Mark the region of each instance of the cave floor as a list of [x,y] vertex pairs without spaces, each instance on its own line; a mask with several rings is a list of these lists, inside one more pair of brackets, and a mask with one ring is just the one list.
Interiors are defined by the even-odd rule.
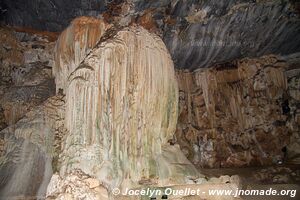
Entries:
[[[283,190],[293,190],[300,191],[300,165],[290,164],[286,164],[282,165],[271,166],[259,167],[232,168],[205,169],[201,169],[201,173],[208,177],[216,177],[224,175],[239,175],[243,189],[262,190],[267,190],[271,188],[278,191]],[[299,193],[297,193],[295,197],[285,196],[242,196],[241,195],[242,199],[249,200],[261,199],[268,200],[273,200],[300,199]]]
[[278,183],[300,184],[300,165],[292,164],[287,164],[283,165],[270,166],[258,167],[252,167],[230,168],[221,168],[207,169],[201,168],[201,173],[208,177],[218,177],[224,175],[239,175],[242,181],[242,183],[246,182],[250,184],[269,184],[274,183],[275,176],[277,175],[286,176],[284,180],[279,180]]

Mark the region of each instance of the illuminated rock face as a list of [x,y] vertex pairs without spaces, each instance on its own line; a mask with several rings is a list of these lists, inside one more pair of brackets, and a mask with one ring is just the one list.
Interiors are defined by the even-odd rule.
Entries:
[[[56,83],[66,90],[66,117],[65,125],[69,132],[66,138],[62,153],[60,157],[60,174],[62,177],[78,168],[88,175],[96,177],[108,188],[121,185],[131,186],[146,183],[159,184],[185,181],[186,176],[199,176],[198,172],[182,153],[178,146],[171,146],[167,143],[172,137],[176,129],[178,106],[178,90],[173,63],[167,50],[160,38],[139,27],[132,26],[117,32],[111,37],[96,45],[90,53],[80,62],[72,62],[82,54],[70,55],[67,51],[56,50],[56,63],[64,59],[63,63],[73,63],[69,65],[55,65]],[[67,29],[59,39],[57,47],[65,43],[65,37],[71,29]],[[80,32],[85,34],[86,30]]]
[[[290,136],[293,132],[295,138],[298,138],[299,125],[297,125],[297,115],[291,114],[298,112],[296,106],[292,107],[297,102],[294,88],[297,86],[295,74],[288,79],[287,73],[288,67],[287,63],[273,56],[266,56],[258,59],[244,59],[238,62],[199,71],[192,73],[178,72],[180,99],[179,105],[180,109],[176,135],[178,142],[183,150],[192,162],[200,167],[234,167],[254,165],[265,165],[274,164],[284,160],[284,151],[290,141]],[[296,141],[294,146],[298,145]]]

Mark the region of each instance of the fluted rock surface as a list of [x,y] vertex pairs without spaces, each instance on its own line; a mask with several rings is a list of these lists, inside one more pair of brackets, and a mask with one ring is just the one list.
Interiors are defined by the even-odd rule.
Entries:
[[[113,32],[111,36],[101,40],[90,52],[84,51],[87,55],[82,62],[75,62],[79,65],[55,65],[56,84],[64,77],[66,98],[66,119],[65,124],[68,132],[60,157],[60,176],[64,178],[78,168],[84,173],[96,178],[109,189],[115,186],[130,186],[142,184],[184,183],[187,176],[197,177],[199,174],[192,164],[188,161],[177,146],[170,146],[167,141],[172,138],[176,128],[178,105],[178,90],[173,63],[165,46],[160,38],[140,27],[133,26]],[[62,62],[69,63],[81,59],[83,54],[77,54],[75,49],[74,56],[58,48],[56,54],[56,63],[61,63],[61,58],[66,59]],[[68,28],[58,41],[57,48],[66,42],[65,34],[70,29]],[[85,27],[80,34],[84,35],[89,28]],[[83,39],[83,47],[88,41]],[[89,37],[94,37],[91,32]],[[70,43],[78,43],[77,40]]]
[[80,17],[73,20],[69,27],[61,34],[55,47],[55,68],[53,69],[53,73],[56,78],[56,85],[57,89],[65,89],[67,80],[69,76],[78,66],[82,62],[85,57],[96,44],[104,33],[108,26],[104,21],[94,18],[90,17]]
[[300,23],[299,14],[299,9],[293,5],[291,1],[256,1],[238,0],[228,1],[224,0],[196,1],[190,1],[180,0],[174,2],[174,6],[171,6],[171,11],[170,23],[166,23],[164,41],[172,56],[174,62],[177,68],[193,70],[201,68],[213,67],[216,64],[247,57],[258,57],[270,54],[277,54],[286,55],[300,51],[299,46]]
[[297,76],[288,81],[286,73],[288,69],[287,63],[274,56],[267,56],[256,59],[244,59],[239,61],[216,66],[215,68],[197,71],[192,73],[180,71],[177,74],[179,82],[180,96],[180,110],[176,136],[178,142],[183,150],[192,162],[200,167],[217,167],[261,165],[275,164],[284,160],[287,146],[290,142],[290,137],[292,133],[298,135],[299,129],[297,123],[293,121],[298,118],[293,113],[300,109],[296,107],[291,111],[289,100],[298,101],[290,97],[299,95],[299,90],[295,91],[296,84],[291,81],[297,82]]

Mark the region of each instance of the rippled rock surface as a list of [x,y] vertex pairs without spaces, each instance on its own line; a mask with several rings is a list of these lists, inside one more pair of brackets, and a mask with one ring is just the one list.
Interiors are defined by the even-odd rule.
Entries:
[[63,31],[75,16],[93,16],[103,18],[111,23],[127,26],[133,22],[137,22],[147,29],[160,35],[167,47],[177,68],[193,69],[209,67],[215,64],[229,61],[229,60],[247,57],[257,57],[268,54],[281,54],[285,55],[300,51],[300,36],[299,2],[286,0],[280,1],[264,0],[260,1],[238,0],[163,0],[159,1],[131,0],[98,1],[92,0],[66,0],[62,2],[57,0],[42,0],[14,1],[4,0],[0,6],[3,18],[9,25],[22,26],[51,31]]

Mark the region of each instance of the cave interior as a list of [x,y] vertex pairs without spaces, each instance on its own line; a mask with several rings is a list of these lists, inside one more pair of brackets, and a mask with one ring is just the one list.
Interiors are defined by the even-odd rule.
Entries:
[[[300,142],[300,2],[295,0],[107,0],[0,0],[0,200],[102,200],[171,199],[186,200],[199,199],[203,200],[300,199]],[[228,195],[209,193],[224,190],[238,193]],[[198,190],[202,192],[194,194]]]

